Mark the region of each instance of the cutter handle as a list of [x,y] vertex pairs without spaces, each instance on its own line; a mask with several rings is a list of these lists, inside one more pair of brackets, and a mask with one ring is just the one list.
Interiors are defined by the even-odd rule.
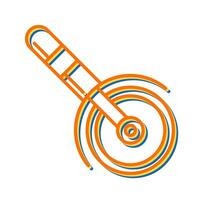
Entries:
[[[80,96],[84,97],[90,90],[93,87],[101,81],[80,61],[55,35],[46,27],[42,25],[35,25],[28,30],[26,34],[25,39],[26,44],[31,51],[66,85],[80,98]],[[90,81],[92,83],[89,87],[85,84]],[[73,75],[76,74],[76,76]]]

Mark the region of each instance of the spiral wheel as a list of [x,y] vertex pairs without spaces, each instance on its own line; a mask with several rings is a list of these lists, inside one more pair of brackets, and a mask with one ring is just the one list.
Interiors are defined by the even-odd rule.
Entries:
[[[156,111],[160,118],[162,125],[162,138],[160,143],[156,150],[147,158],[136,162],[124,162],[110,155],[104,147],[101,136],[102,128],[105,118],[105,116],[94,105],[90,110],[87,118],[85,134],[87,143],[91,153],[102,166],[111,172],[118,175],[126,177],[141,177],[149,175],[155,172],[164,166],[172,156],[176,146],[178,133],[176,120],[172,111],[165,101],[158,95],[154,92],[144,87],[128,85],[126,86],[120,86],[110,90],[105,94],[117,105],[130,101],[132,102],[139,101],[152,107]],[[127,147],[132,148],[136,148],[144,144],[148,136],[148,128],[138,117],[128,116],[118,123],[116,130],[117,138]],[[113,77],[106,80],[96,87],[88,94],[90,98],[94,98],[94,96],[98,94],[98,87],[103,90],[112,85],[121,82],[139,80],[154,84],[160,87],[168,92],[168,89],[161,83],[149,77],[138,75],[129,75],[122,75]],[[93,168],[85,156],[81,141],[81,133],[82,119],[89,104],[88,97],[81,104],[78,110],[75,122],[75,142],[79,153],[84,163],[91,169]],[[157,100],[165,110],[168,116],[167,118],[164,113],[158,105],[148,98],[143,95],[144,94],[149,95]],[[110,165],[101,158],[98,153],[99,151],[112,165]],[[96,151],[93,139],[97,145],[98,151]]]

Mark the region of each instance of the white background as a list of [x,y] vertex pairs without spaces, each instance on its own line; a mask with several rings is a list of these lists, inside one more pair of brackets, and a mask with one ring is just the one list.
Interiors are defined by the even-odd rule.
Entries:
[[[9,0],[1,1],[0,10],[1,24],[0,41],[0,53],[1,57],[0,70],[0,200],[17,199],[23,200],[80,199],[164,199],[176,198],[195,199],[200,198],[199,189],[200,170],[199,157],[200,146],[199,121],[200,49],[200,4],[198,0],[150,0],[130,1],[104,0],[98,1],[90,0],[69,0],[45,1],[38,0],[30,1]],[[34,24],[42,24],[47,26],[61,38],[76,55],[102,79],[121,73],[137,73],[151,76],[165,83],[172,91],[167,98],[177,117],[179,128],[179,139],[177,149],[171,160],[162,170],[148,177],[137,179],[130,179],[119,177],[108,172],[99,165],[91,172],[83,164],[76,150],[73,138],[73,126],[75,113],[80,102],[67,88],[59,82],[27,48],[24,41],[24,36],[27,29]]]

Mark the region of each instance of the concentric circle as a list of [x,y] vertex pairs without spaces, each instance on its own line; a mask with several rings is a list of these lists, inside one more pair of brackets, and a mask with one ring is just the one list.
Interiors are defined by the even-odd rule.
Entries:
[[[134,101],[140,101],[154,108],[160,117],[162,124],[162,139],[155,152],[146,159],[136,162],[123,162],[112,156],[107,152],[102,143],[101,136],[101,128],[105,117],[94,105],[91,109],[88,115],[86,125],[86,138],[88,146],[92,154],[99,163],[108,170],[118,175],[126,177],[142,177],[153,173],[166,164],[172,155],[175,149],[177,141],[177,126],[175,118],[171,109],[162,98],[151,90],[138,86],[121,86],[108,91],[107,94],[114,103],[118,105],[127,102],[134,103]],[[140,119],[134,116],[129,116],[129,117],[122,119],[117,126],[116,133],[119,140],[125,145],[129,147],[137,147],[143,144],[147,138],[148,134],[152,134],[147,132],[148,128]],[[87,107],[88,107],[89,101],[85,100],[80,106],[77,114],[75,128],[75,141],[80,155],[85,164],[91,169],[91,166],[84,153],[82,148],[80,139],[81,129],[81,121]],[[168,116],[168,120],[164,113],[153,101],[142,95],[132,94],[135,92],[150,95],[162,104]],[[104,82],[98,87],[104,88],[119,81],[119,78],[113,77],[112,81]],[[114,165],[110,165],[98,155],[96,148],[98,148],[103,156]],[[125,81],[133,78],[130,74],[125,77],[121,77],[121,81]],[[98,90],[94,88],[90,95],[92,97],[98,93]],[[128,141],[124,138],[124,134],[129,139]],[[94,146],[94,138],[97,147]]]
[[[131,147],[136,147],[143,143],[147,136],[147,131],[145,125],[139,118],[131,116],[129,116],[124,118],[120,121],[119,122],[117,126],[116,132],[119,140],[125,145]],[[123,132],[129,139],[133,139],[130,141],[126,141],[123,136]],[[140,130],[135,126],[137,125],[131,124],[131,122],[133,122],[139,124],[140,128]],[[117,98],[113,101],[117,104],[119,104],[120,100],[121,99]],[[129,129],[133,129],[133,133],[131,134],[127,131],[129,131]],[[134,137],[137,136],[137,139]]]
[[139,129],[135,126],[137,125],[131,124],[126,124],[124,128],[124,133],[129,139],[134,140],[139,137],[140,130],[139,132]]

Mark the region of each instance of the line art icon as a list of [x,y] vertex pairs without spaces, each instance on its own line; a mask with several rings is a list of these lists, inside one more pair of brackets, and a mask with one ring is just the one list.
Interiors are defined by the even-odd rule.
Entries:
[[[149,175],[161,169],[170,159],[176,147],[178,136],[178,129],[175,117],[172,110],[166,102],[154,91],[143,86],[133,84],[134,81],[155,86],[169,93],[170,91],[164,84],[150,77],[137,74],[124,74],[115,76],[102,81],[87,67],[46,27],[41,25],[35,25],[28,30],[25,38],[26,44],[31,51],[72,91],[82,102],[78,108],[74,124],[74,137],[77,150],[83,162],[91,171],[93,168],[85,153],[82,141],[83,136],[86,141],[88,150],[95,159],[99,163],[106,169],[115,174],[125,177],[137,178]],[[149,129],[145,121],[135,114],[133,109],[128,113],[121,107],[125,103],[134,104],[136,101],[151,107],[159,117],[159,121],[161,125],[161,131],[160,142],[153,152],[149,155],[140,160],[132,162],[126,160],[124,161],[113,156],[108,152],[103,143],[102,135],[102,131],[105,121],[113,127],[115,136],[120,144],[129,151],[137,152],[137,149],[143,146],[148,140],[149,136],[154,134]],[[85,116],[85,124],[82,123]],[[157,103],[153,102],[154,98]],[[107,131],[107,135],[111,134]],[[144,114],[146,112],[143,108]]]

